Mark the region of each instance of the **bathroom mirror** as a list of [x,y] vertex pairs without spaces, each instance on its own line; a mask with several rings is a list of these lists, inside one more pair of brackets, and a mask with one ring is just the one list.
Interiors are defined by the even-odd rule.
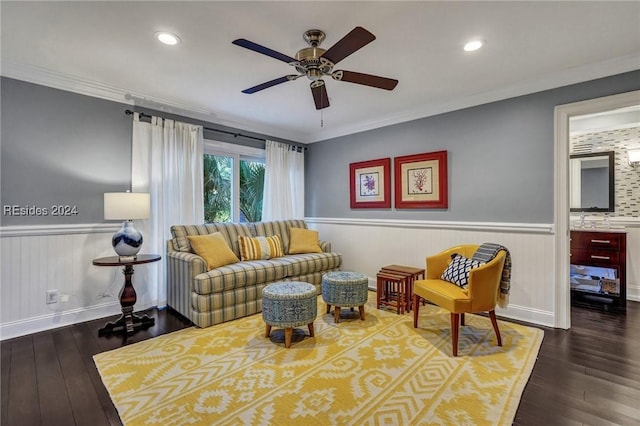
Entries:
[[570,212],[615,212],[614,191],[614,165],[615,153],[612,151],[584,154],[570,155]]

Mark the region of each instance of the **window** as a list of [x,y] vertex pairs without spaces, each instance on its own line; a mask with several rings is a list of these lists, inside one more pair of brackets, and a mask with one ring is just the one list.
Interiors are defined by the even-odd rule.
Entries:
[[261,220],[265,170],[263,149],[253,148],[213,141],[205,140],[205,152],[203,161],[204,177],[204,214],[205,222],[255,222]]

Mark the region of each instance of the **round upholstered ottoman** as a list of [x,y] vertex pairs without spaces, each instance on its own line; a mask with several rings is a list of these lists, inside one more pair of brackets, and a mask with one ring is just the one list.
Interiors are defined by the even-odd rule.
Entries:
[[264,287],[262,298],[262,312],[263,320],[266,325],[266,337],[269,338],[272,327],[285,328],[285,347],[289,348],[291,344],[292,328],[307,324],[309,330],[310,336],[314,337],[314,328],[313,323],[317,315],[317,294],[316,287],[310,283],[293,281],[274,282]]
[[334,322],[338,324],[340,317],[340,311],[341,307],[359,307],[361,321],[365,319],[364,306],[368,299],[368,277],[363,273],[348,271],[337,271],[324,274],[322,278],[322,296],[324,301],[327,305],[327,313],[329,313],[333,304],[334,308]]

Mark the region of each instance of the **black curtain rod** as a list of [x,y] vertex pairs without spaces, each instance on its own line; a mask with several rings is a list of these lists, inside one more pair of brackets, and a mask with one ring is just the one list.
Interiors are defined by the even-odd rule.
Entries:
[[[215,129],[207,127],[203,127],[204,129],[205,130],[217,132],[234,136],[235,137],[242,137],[260,141],[265,142],[266,142],[266,139],[256,137],[242,134],[243,133],[233,132],[227,131],[219,129]],[[139,112],[140,116],[143,117],[147,118],[151,118],[153,116]],[[135,112],[127,109],[125,112],[126,115],[131,115]]]
[[[211,128],[207,127],[203,127],[204,131],[205,130],[231,135],[235,137],[242,137],[259,141],[266,142],[266,139],[247,135],[237,132],[232,132],[224,130]],[[299,145],[289,144],[297,150],[297,152],[302,152],[302,150],[306,151],[307,148]],[[152,118],[152,116],[138,111],[140,117]],[[134,111],[128,109],[124,111],[126,115],[130,115],[134,114]]]

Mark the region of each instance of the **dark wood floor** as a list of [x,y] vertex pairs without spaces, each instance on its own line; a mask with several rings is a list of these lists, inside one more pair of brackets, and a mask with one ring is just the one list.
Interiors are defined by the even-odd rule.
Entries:
[[[515,420],[514,425],[640,425],[640,302],[630,302],[625,315],[574,307],[572,311],[572,329],[568,331],[552,329],[546,329],[539,357],[523,395]],[[103,385],[93,362],[92,355],[189,326],[188,322],[173,311],[150,311],[157,324],[147,330],[137,332],[126,341],[119,337],[98,337],[98,329],[104,325],[105,320],[97,320],[30,335],[1,342],[1,425],[14,426],[121,425],[118,415]]]

